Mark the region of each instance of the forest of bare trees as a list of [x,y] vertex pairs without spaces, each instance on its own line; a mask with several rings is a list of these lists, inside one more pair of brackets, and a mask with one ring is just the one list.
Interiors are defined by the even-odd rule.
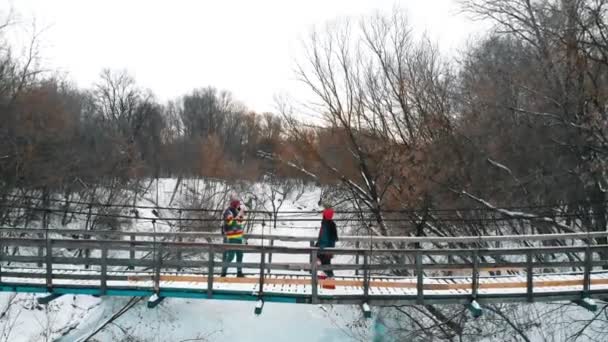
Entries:
[[[398,12],[335,24],[324,31],[314,31],[307,42],[307,55],[299,61],[297,76],[318,98],[312,105],[322,121],[317,127],[301,123],[297,106],[282,104],[278,113],[254,113],[227,92],[210,87],[197,89],[163,104],[148,90],[144,90],[126,70],[101,70],[98,81],[89,89],[80,89],[41,67],[37,49],[39,36],[34,35],[27,54],[15,56],[5,40],[1,51],[0,92],[3,119],[0,123],[0,168],[3,192],[47,189],[62,193],[109,181],[126,182],[155,177],[207,177],[258,180],[272,172],[286,178],[310,179],[322,184],[341,184],[354,204],[378,213],[377,220],[382,223],[381,211],[389,209],[452,207],[491,204],[503,206],[563,205],[567,213],[593,212],[593,229],[603,229],[606,220],[592,204],[605,202],[607,133],[605,107],[607,51],[604,1],[462,1],[462,9],[474,18],[493,21],[493,30],[471,45],[454,61],[443,56],[436,44],[413,33],[404,13]],[[10,30],[13,24],[8,17],[2,31]]]
[[[288,160],[289,165],[321,180],[330,179],[342,189],[340,195],[351,205],[363,209],[372,224],[361,228],[366,232],[382,235],[465,235],[606,231],[608,176],[607,170],[608,136],[607,90],[608,58],[607,2],[578,0],[469,0],[460,2],[464,12],[475,19],[489,21],[494,26],[483,38],[470,44],[455,63],[441,55],[439,48],[427,39],[415,36],[403,13],[370,17],[362,20],[340,22],[323,31],[313,32],[308,41],[307,54],[298,65],[298,76],[316,97],[315,106],[325,125],[318,128],[303,125],[298,119],[298,110],[284,104],[285,124],[294,157]],[[396,308],[396,315],[412,325],[402,324],[402,337],[408,340],[457,339],[482,334],[478,324],[468,324],[462,308],[428,307],[422,308]],[[490,317],[512,327],[517,340],[530,340],[531,323],[541,324],[543,315],[530,319],[512,316],[512,306],[492,306]],[[604,326],[586,336],[587,321],[573,339],[582,336],[600,341],[607,330]],[[401,210],[409,224],[387,221],[392,210]],[[438,211],[443,208],[466,208],[470,210]],[[597,244],[606,244],[605,239],[599,238]]]
[[602,1],[548,1],[503,0],[499,1],[462,1],[463,11],[477,19],[490,20],[495,27],[481,39],[469,45],[455,63],[441,55],[436,45],[413,34],[403,12],[333,25],[327,32],[314,32],[309,38],[308,55],[299,63],[298,76],[317,97],[316,108],[326,124],[318,128],[302,125],[294,107],[282,106],[290,152],[290,165],[326,180],[340,183],[351,202],[373,213],[381,234],[390,233],[381,216],[384,210],[421,208],[412,219],[421,220],[426,209],[465,207],[522,207],[526,214],[543,216],[555,221],[555,212],[583,219],[582,226],[570,219],[567,223],[533,228],[540,231],[606,230],[607,148],[606,80],[607,66],[606,3]]
[[[80,89],[46,71],[38,64],[37,36],[33,37],[26,56],[15,56],[5,40],[0,51],[0,197],[9,202],[11,194],[40,196],[40,202],[50,193],[95,200],[96,188],[136,189],[153,177],[205,177],[228,180],[267,181],[278,186],[270,194],[284,199],[279,180],[304,180],[332,186],[332,200],[360,210],[367,224],[360,229],[380,235],[470,235],[606,231],[608,215],[608,0],[461,0],[461,9],[472,18],[493,23],[492,29],[466,47],[456,60],[445,57],[434,42],[415,34],[402,11],[341,22],[311,33],[306,46],[307,53],[297,64],[297,76],[316,98],[307,108],[318,114],[319,126],[305,123],[295,102],[280,102],[277,113],[255,113],[236,100],[231,93],[210,87],[196,89],[164,104],[125,71],[103,70],[92,89]],[[412,322],[411,340],[433,337],[450,341],[469,334],[463,312],[431,307],[413,310],[399,308]],[[525,225],[511,225],[494,221],[481,225],[474,220],[506,218],[540,218]],[[484,211],[452,211],[462,220],[455,224],[437,211],[442,208],[476,208]],[[513,306],[491,307],[494,317],[507,321]],[[529,321],[508,322],[524,341]],[[394,225],[385,218],[398,210],[409,224]],[[10,31],[12,23],[8,17],[0,32]],[[517,211],[497,210],[516,207]]]

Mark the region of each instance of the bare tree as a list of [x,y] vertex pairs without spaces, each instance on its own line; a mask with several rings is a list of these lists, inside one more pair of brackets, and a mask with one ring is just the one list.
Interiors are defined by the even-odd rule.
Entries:
[[315,172],[327,173],[341,182],[354,201],[373,213],[374,232],[381,235],[391,234],[382,215],[383,209],[396,208],[417,204],[420,196],[416,188],[420,181],[416,156],[426,145],[450,131],[451,100],[448,95],[453,78],[449,67],[442,60],[434,46],[427,39],[417,40],[412,36],[403,13],[398,12],[389,17],[378,16],[363,20],[356,25],[348,21],[330,28],[326,34],[313,33],[310,38],[306,60],[298,66],[298,76],[319,100],[311,107],[323,116],[326,127],[317,129],[307,126],[288,116],[288,130],[304,154],[310,155],[317,164]]
[[[486,117],[510,118],[511,124],[494,127],[494,131],[485,129],[488,134],[496,134],[491,145],[487,142],[477,141],[477,145],[490,160],[501,160],[503,176],[507,176],[519,191],[513,192],[510,200],[531,204],[547,202],[569,203],[566,212],[583,217],[584,223],[580,229],[603,231],[607,226],[606,212],[607,186],[606,162],[608,155],[606,128],[606,98],[601,94],[608,85],[605,80],[608,73],[604,35],[606,1],[564,0],[554,1],[502,0],[498,1],[473,0],[463,2],[464,9],[480,18],[492,20],[496,24],[495,32],[469,60],[475,60],[474,67],[465,69],[467,79],[476,81],[464,83],[466,103],[463,108],[464,117],[479,122],[471,114],[483,119],[482,110]],[[524,158],[503,152],[508,145],[519,146],[525,151]],[[478,189],[472,199],[489,196]],[[502,49],[506,54],[502,57],[491,52]],[[494,79],[492,84],[483,80],[485,74]],[[559,230],[567,226],[557,224],[552,227]],[[493,146],[494,152],[483,146]],[[606,243],[605,239],[599,239],[597,243]],[[529,179],[525,185],[521,180]]]

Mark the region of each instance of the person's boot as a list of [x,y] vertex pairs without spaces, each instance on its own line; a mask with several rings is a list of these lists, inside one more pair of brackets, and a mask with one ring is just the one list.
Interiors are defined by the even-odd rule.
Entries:
[[238,271],[237,273],[237,277],[239,278],[243,278],[244,276],[243,272],[242,271]]
[[221,272],[221,276],[220,274],[221,277],[226,277],[227,273],[227,270],[223,269]]

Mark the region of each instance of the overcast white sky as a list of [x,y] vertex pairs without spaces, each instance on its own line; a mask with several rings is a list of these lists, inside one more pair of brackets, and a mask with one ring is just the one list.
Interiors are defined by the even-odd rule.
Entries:
[[162,101],[185,94],[194,88],[210,85],[232,91],[235,97],[256,111],[272,111],[274,107],[273,96],[277,94],[287,93],[297,98],[302,89],[294,78],[293,68],[301,47],[301,42],[315,25],[322,25],[330,20],[349,16],[356,17],[373,14],[377,10],[388,12],[396,6],[406,10],[413,25],[420,32],[425,31],[438,42],[443,51],[449,53],[462,46],[471,34],[475,33],[477,25],[458,13],[458,7],[455,0],[256,0],[165,0],[1,0],[4,12],[12,6],[25,23],[35,18],[37,28],[47,27],[42,37],[44,44],[43,54],[45,66],[65,72],[78,86],[87,87],[96,81],[102,68],[127,69],[142,87],[151,89]]

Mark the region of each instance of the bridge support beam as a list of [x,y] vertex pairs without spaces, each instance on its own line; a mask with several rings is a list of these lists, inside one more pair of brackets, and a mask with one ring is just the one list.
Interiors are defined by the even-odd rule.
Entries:
[[474,318],[477,318],[481,316],[483,312],[481,307],[477,301],[476,300],[472,300],[468,305],[467,303],[467,307],[472,314]]
[[153,294],[149,299],[147,305],[148,308],[153,308],[155,307],[163,301],[165,297],[161,297],[156,294]]
[[260,315],[262,312],[264,304],[264,300],[260,298],[260,299],[257,300],[255,307],[254,312],[256,315]]
[[361,308],[363,312],[364,318],[371,318],[372,314],[371,308],[370,307],[367,302],[364,302],[361,306]]
[[54,293],[43,297],[38,297],[37,300],[38,304],[45,305],[58,298],[62,296],[63,294]]
[[593,299],[588,297],[585,297],[580,300],[574,301],[576,304],[588,310],[593,312],[597,311],[597,304]]

